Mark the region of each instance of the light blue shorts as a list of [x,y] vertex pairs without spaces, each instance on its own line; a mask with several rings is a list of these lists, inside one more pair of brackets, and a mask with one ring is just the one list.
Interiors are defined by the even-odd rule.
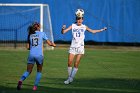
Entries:
[[37,55],[29,55],[28,58],[28,64],[36,64],[34,63],[39,64],[43,64],[44,56],[40,55],[36,56]]

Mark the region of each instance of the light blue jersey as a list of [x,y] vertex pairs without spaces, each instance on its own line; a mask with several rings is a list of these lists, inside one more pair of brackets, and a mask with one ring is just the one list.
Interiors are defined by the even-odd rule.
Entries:
[[28,58],[28,63],[30,64],[34,64],[35,62],[39,64],[42,64],[43,62],[44,57],[43,56],[43,40],[48,40],[48,39],[45,33],[44,32],[36,31],[35,34],[31,34],[30,37],[30,52]]
[[43,40],[48,40],[47,36],[46,35],[44,32],[36,31],[35,34],[31,34],[30,37],[30,55],[37,55],[35,56],[39,55],[43,55],[43,48],[42,50],[43,46]]

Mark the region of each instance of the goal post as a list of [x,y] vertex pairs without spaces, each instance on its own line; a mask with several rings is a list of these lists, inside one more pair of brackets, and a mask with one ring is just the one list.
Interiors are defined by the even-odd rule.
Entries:
[[[27,30],[28,26],[34,22],[40,22],[41,27],[41,31],[44,31],[47,35],[50,41],[54,42],[53,35],[51,19],[50,13],[49,6],[48,4],[24,4],[4,3],[0,3],[0,31],[1,35],[3,35],[4,36],[0,37],[0,42],[4,43],[6,44],[1,44],[0,46],[7,46],[9,45],[5,43],[12,42],[17,42],[13,44],[15,47],[19,46],[14,44],[17,44],[19,42],[25,42],[27,39]],[[5,36],[8,35],[10,36]]]

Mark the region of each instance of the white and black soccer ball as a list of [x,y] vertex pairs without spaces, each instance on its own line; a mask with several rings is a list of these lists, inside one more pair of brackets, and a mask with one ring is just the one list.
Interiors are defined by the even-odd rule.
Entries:
[[84,15],[84,10],[82,9],[77,9],[75,13],[76,17],[83,17]]

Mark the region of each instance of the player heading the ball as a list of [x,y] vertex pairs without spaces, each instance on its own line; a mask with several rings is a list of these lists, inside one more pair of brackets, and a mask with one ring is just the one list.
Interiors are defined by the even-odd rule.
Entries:
[[[71,30],[72,32],[72,38],[71,45],[69,49],[68,64],[68,77],[66,81],[64,81],[64,84],[71,84],[69,83],[73,82],[73,80],[78,70],[78,67],[80,63],[80,61],[85,52],[84,46],[85,32],[86,31],[93,33],[96,33],[101,32],[107,29],[105,26],[104,28],[97,30],[93,30],[91,29],[87,26],[83,24],[84,18],[84,10],[82,9],[77,9],[75,13],[76,17],[75,15],[76,19],[76,22],[71,24],[67,29],[65,24],[64,26],[63,24],[62,28],[61,33],[64,34],[69,31]],[[72,69],[72,64],[74,60],[75,56],[76,58],[76,59],[74,63],[74,67]]]

